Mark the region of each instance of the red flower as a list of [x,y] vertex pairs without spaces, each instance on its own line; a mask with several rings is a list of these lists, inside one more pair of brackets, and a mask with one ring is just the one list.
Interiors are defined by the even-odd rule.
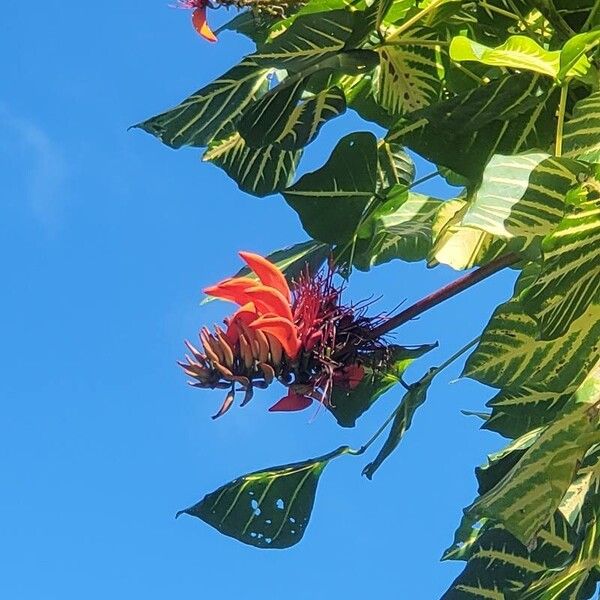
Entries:
[[210,0],[177,0],[176,8],[180,8],[193,10],[192,19],[193,26],[202,37],[208,41],[213,42],[217,42],[217,37],[208,25],[206,15],[206,10],[210,5]]
[[384,345],[370,334],[379,321],[365,317],[363,309],[341,305],[341,289],[334,287],[332,270],[312,275],[307,271],[289,286],[284,274],[264,257],[248,252],[240,252],[241,257],[256,277],[232,277],[205,289],[207,295],[237,304],[239,308],[225,321],[226,329],[216,328],[214,334],[205,328],[199,333],[204,352],[187,343],[192,355],[181,366],[195,381],[192,385],[204,388],[230,388],[225,402],[216,416],[224,414],[233,404],[236,391],[245,391],[243,405],[251,399],[255,388],[266,388],[276,379],[288,387],[287,395],[271,407],[271,411],[292,411],[306,409],[314,400],[329,404],[333,387],[355,389],[366,375],[361,360]]

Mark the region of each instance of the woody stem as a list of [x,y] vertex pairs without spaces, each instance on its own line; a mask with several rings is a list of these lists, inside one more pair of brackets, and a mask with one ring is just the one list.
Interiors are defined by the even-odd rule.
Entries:
[[509,253],[498,258],[445,286],[425,297],[403,311],[387,320],[371,332],[371,338],[377,338],[383,336],[405,323],[411,320],[448,299],[453,297],[511,265],[520,261],[521,257],[515,253]]

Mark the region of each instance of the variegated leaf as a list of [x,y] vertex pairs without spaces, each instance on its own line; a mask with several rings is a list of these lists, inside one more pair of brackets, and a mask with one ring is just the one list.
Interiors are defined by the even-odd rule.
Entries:
[[[600,352],[600,306],[591,306],[571,327],[562,337],[549,341],[539,340],[537,323],[525,312],[519,302],[513,300],[500,306],[495,312],[484,332],[477,348],[467,361],[463,375],[493,387],[513,390],[524,386],[520,398],[526,396],[528,386],[537,381],[548,392],[562,392],[592,367]],[[519,401],[514,400],[515,409],[519,411]],[[507,404],[512,401],[507,397]]]
[[572,526],[581,521],[583,516],[583,522],[588,515],[583,515],[587,511],[587,507],[591,504],[596,504],[600,493],[600,444],[592,447],[584,459],[578,471],[575,479],[567,491],[561,502],[559,509]]
[[298,214],[306,231],[313,238],[326,243],[343,244],[353,237],[366,207],[375,193],[377,184],[377,143],[374,135],[367,132],[357,132],[344,137],[339,141],[326,164],[318,170],[307,174],[283,192],[285,199]]
[[292,180],[296,167],[301,155],[301,151],[288,151],[271,145],[263,148],[251,148],[246,145],[240,134],[236,132],[225,139],[212,142],[202,160],[211,162],[224,170],[230,177],[236,181],[241,190],[260,197],[265,196],[283,190]]
[[545,238],[542,245],[543,255],[543,266],[538,278],[522,295],[523,305],[526,311],[540,323],[543,339],[553,339],[562,335],[571,328],[571,323],[585,313],[592,304],[600,304],[600,201],[595,190],[591,189],[589,194],[591,198],[570,206],[570,210],[556,230]]
[[452,558],[458,555],[461,559],[467,559],[467,564],[464,570],[455,580],[448,591],[443,595],[441,600],[497,600],[518,599],[520,591],[531,581],[535,581],[547,571],[563,566],[573,552],[576,534],[558,512],[547,526],[541,531],[536,548],[531,552],[500,525],[491,523],[469,528],[467,523],[462,537],[467,538],[466,553],[460,553],[460,548],[451,548],[444,556]]
[[380,265],[395,259],[399,259],[411,262],[425,259],[431,249],[432,241],[432,224],[441,203],[438,199],[407,191],[405,185],[399,185],[389,191],[388,198],[361,227],[358,233],[359,239],[354,257],[354,265],[363,270],[368,270],[374,266]]
[[441,264],[446,264],[457,270],[465,270],[477,265],[484,264],[506,252],[507,245],[505,241],[482,230],[462,225],[463,218],[468,208],[467,200],[460,198],[444,202],[439,208],[432,225],[434,242],[428,256],[428,265],[432,267]]
[[[376,85],[375,93],[379,103],[390,115],[397,116],[427,107],[439,99],[442,89],[442,84],[434,46],[403,45],[399,46],[384,46],[379,49],[380,60],[379,75]],[[414,35],[418,38],[428,39],[427,35]]]
[[284,32],[276,37],[270,42],[260,47],[257,53],[251,55],[251,59],[261,66],[266,66],[297,70],[307,65],[318,61],[327,55],[341,51],[344,47],[353,30],[354,16],[352,12],[344,9],[303,15],[295,19],[291,26]]
[[573,480],[583,458],[592,446],[600,442],[600,423],[598,410],[600,401],[600,365],[593,369],[570,400],[562,415],[554,420],[528,449],[520,460],[500,482],[477,500],[468,510],[474,516],[488,518],[501,524],[525,545],[529,545],[556,511]]
[[591,516],[585,525],[582,538],[568,563],[559,568],[543,572],[540,578],[527,585],[518,595],[518,600],[587,600],[594,596],[600,577],[598,566],[600,562],[600,510],[596,502]]
[[382,192],[396,185],[403,185],[408,187],[414,180],[416,168],[413,161],[401,144],[387,143],[384,139],[378,142],[378,191]]
[[269,70],[259,66],[249,58],[245,58],[242,62],[185,100],[178,106],[135,126],[157,137],[164,143],[173,148],[179,148],[187,145],[200,147],[208,145],[215,136],[236,121],[247,107],[267,90],[267,81]]
[[234,538],[246,544],[267,549],[287,548],[296,544],[302,539],[310,518],[320,477],[330,460],[347,452],[348,447],[342,447],[332,453],[315,459],[277,467],[248,474],[229,483],[209,494],[199,503],[182,511],[176,515],[186,514],[199,518],[223,534]]
[[389,133],[386,140],[401,142],[426,158],[474,181],[478,181],[486,164],[494,154],[513,154],[533,149],[545,150],[549,147],[554,135],[555,113],[558,101],[557,90],[550,90],[548,82],[540,76],[524,73],[504,77],[446,101],[439,102],[429,107],[406,115]]
[[572,118],[565,123],[563,137],[563,156],[574,158],[593,163],[600,162],[600,92],[596,92],[575,104]]
[[511,156],[494,155],[484,170],[482,183],[469,205],[462,222],[466,226],[476,227],[493,235],[504,238],[523,237],[529,239],[549,233],[561,220],[565,211],[565,202],[567,194],[578,182],[578,176],[586,171],[584,166],[572,160],[552,157],[539,151]]

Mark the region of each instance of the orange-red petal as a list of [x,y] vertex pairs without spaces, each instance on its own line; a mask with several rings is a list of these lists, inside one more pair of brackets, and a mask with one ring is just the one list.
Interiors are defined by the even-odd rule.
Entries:
[[291,299],[291,294],[289,286],[285,277],[281,270],[273,264],[267,259],[257,254],[243,251],[238,253],[248,266],[258,277],[262,284],[273,288],[280,292],[289,302]]
[[245,293],[248,288],[255,287],[257,284],[255,280],[243,277],[229,278],[213,286],[208,287],[203,290],[204,293],[210,296],[224,300],[234,302],[240,305],[248,304],[249,300]]
[[240,322],[245,326],[248,326],[259,317],[253,303],[247,303],[241,307],[230,317],[226,319],[227,329],[226,335],[229,342],[234,345],[239,340],[240,330]]
[[253,329],[258,329],[273,336],[279,341],[285,352],[291,359],[295,359],[300,351],[300,343],[295,325],[289,320],[275,315],[266,315],[259,318],[249,325]]
[[287,395],[278,401],[276,404],[269,408],[269,412],[288,412],[304,410],[312,404],[312,400],[311,398],[295,392],[291,390],[289,390]]
[[254,303],[260,314],[275,314],[292,322],[293,317],[290,303],[281,293],[274,288],[259,284],[249,288],[245,289],[245,296],[247,300]]
[[195,29],[202,37],[208,41],[212,42],[216,42],[217,38],[215,34],[208,25],[206,15],[206,7],[201,7],[194,10],[192,17],[192,22]]

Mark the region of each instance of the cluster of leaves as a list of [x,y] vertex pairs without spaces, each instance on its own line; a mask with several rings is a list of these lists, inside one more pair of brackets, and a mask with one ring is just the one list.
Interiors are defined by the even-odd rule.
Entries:
[[[521,273],[512,299],[497,308],[463,374],[498,390],[484,416],[484,427],[511,439],[510,445],[477,471],[479,494],[466,513],[446,558],[466,561],[466,567],[443,598],[590,598],[600,577],[599,489],[600,461],[600,66],[596,51],[600,40],[600,1],[592,0],[310,0],[293,14],[278,20],[242,13],[225,27],[253,39],[257,51],[174,108],[138,125],[172,147],[207,147],[203,159],[223,169],[246,192],[258,196],[281,193],[312,240],[274,254],[272,259],[291,275],[301,263],[317,263],[330,252],[347,269],[367,270],[392,260],[426,261],[429,267],[444,263],[460,270],[488,264],[510,252],[518,254]],[[345,447],[321,458],[247,475],[221,488],[187,511],[239,540],[261,547],[287,547],[302,539],[320,475],[334,457],[357,452]],[[386,132],[380,140],[370,132],[355,132],[341,139],[323,167],[296,180],[294,174],[303,152],[327,122],[342,115],[349,108]],[[384,392],[399,382],[414,353],[398,357],[390,372],[370,377],[360,389],[335,403],[352,409],[335,417],[348,427]],[[438,369],[434,369],[407,390],[380,455],[364,471],[370,477],[401,440]],[[454,199],[444,201],[416,193],[415,169],[408,149],[435,164],[437,174],[461,189]]]

